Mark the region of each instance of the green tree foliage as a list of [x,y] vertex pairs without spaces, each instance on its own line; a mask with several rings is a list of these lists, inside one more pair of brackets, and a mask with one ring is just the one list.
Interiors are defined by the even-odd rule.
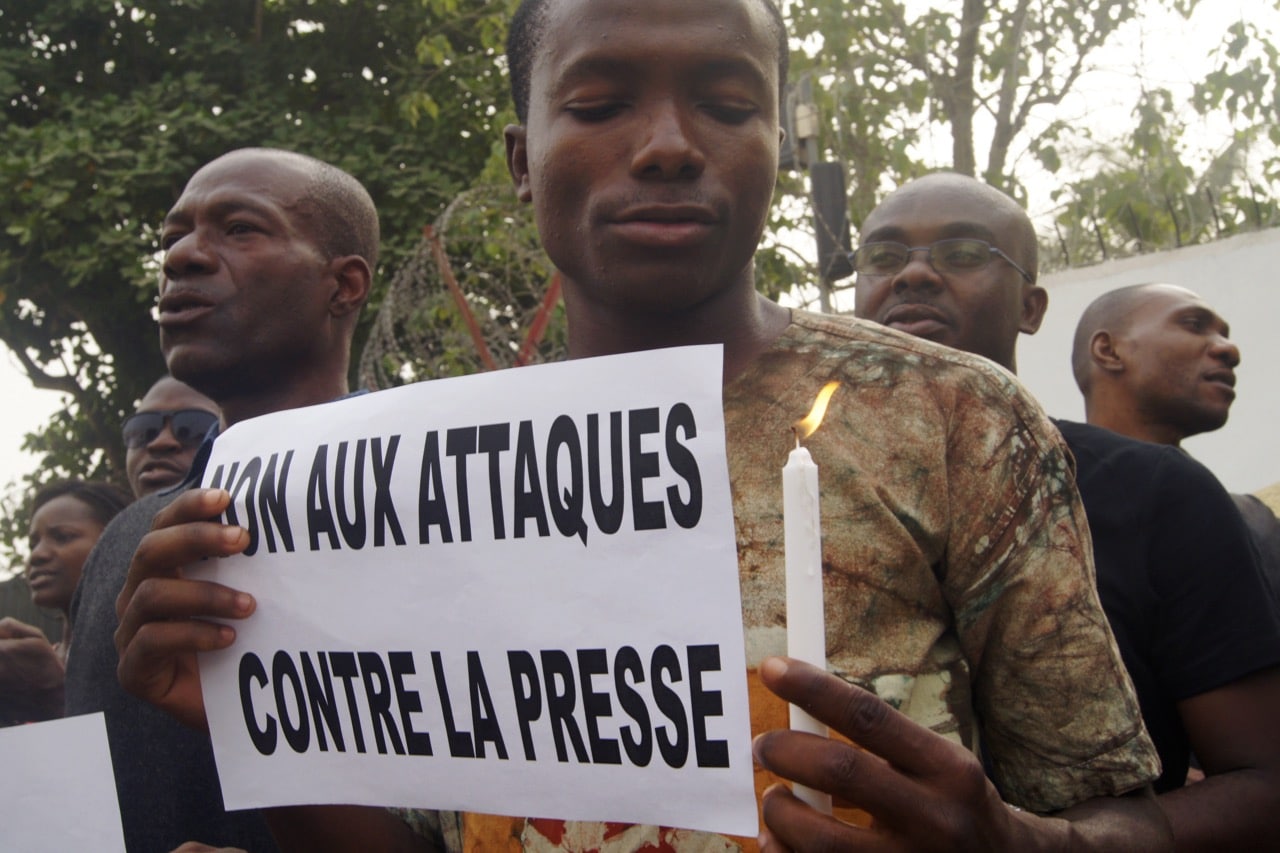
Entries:
[[[1159,87],[1143,92],[1134,111],[1133,129],[1125,138],[1091,152],[1096,167],[1087,176],[1068,183],[1053,195],[1062,206],[1055,222],[1057,243],[1045,256],[1049,266],[1075,266],[1152,250],[1203,242],[1280,223],[1275,194],[1280,177],[1280,52],[1267,34],[1250,21],[1232,23],[1215,54],[1213,70],[1194,87],[1188,111],[1168,89]],[[1186,130],[1193,120],[1222,130],[1222,143],[1206,156],[1189,149]]]
[[[794,74],[811,74],[818,88],[818,108],[824,119],[820,143],[827,155],[846,164],[852,190],[852,222],[860,222],[886,190],[924,171],[922,144],[936,130],[950,135],[949,169],[976,176],[1016,194],[1020,191],[1010,158],[1017,140],[1056,170],[1054,144],[1069,127],[1053,120],[1032,125],[1033,118],[1048,116],[1088,68],[1089,57],[1138,11],[1132,0],[965,0],[924,9],[895,0],[837,3],[826,0],[794,0],[789,4],[793,34],[803,47],[795,54]],[[1183,0],[1178,4],[1189,10],[1197,0]]]
[[[35,479],[67,474],[118,476],[122,457],[116,432],[119,419],[162,368],[151,314],[156,280],[155,227],[193,169],[221,152],[244,145],[280,145],[313,154],[348,168],[368,184],[383,216],[384,254],[377,280],[441,277],[423,253],[422,229],[473,187],[504,183],[498,130],[508,115],[500,46],[514,0],[7,0],[0,8],[0,186],[6,205],[0,236],[0,338],[18,354],[36,387],[62,389],[72,402],[28,443],[48,460]],[[1059,119],[1054,109],[1082,78],[1100,47],[1149,7],[1190,14],[1200,0],[937,0],[788,0],[783,4],[793,39],[792,77],[812,80],[818,114],[817,156],[845,164],[850,192],[850,220],[856,227],[887,190],[943,164],[1024,196],[1019,177],[1034,169],[1090,176],[1064,186],[1063,244],[1073,263],[1091,259],[1091,246],[1125,245],[1136,252],[1165,232],[1184,243],[1271,218],[1278,161],[1256,159],[1260,143],[1279,144],[1275,46],[1249,21],[1234,26],[1216,69],[1195,92],[1191,106],[1201,115],[1223,115],[1237,135],[1209,163],[1190,163],[1181,144],[1186,107],[1155,87],[1140,102],[1132,140],[1105,150],[1089,143],[1087,130]],[[497,202],[459,213],[440,233],[498,363],[508,363],[546,284],[526,218]],[[389,344],[375,353],[379,368],[399,381],[476,370],[480,359],[451,296],[439,287],[387,322]],[[776,212],[758,260],[762,288],[773,294],[816,278],[793,248],[811,226],[804,175],[794,171],[780,179]],[[11,542],[22,517],[13,495],[1,496],[9,526],[0,539]],[[542,357],[563,346],[563,329],[553,324]],[[418,349],[396,352],[396,336],[412,336]],[[929,150],[938,138],[948,139],[949,158]]]
[[[969,0],[946,2],[792,0],[787,4],[792,34],[799,48],[792,53],[793,80],[808,76],[821,122],[817,140],[817,157],[843,163],[848,181],[850,221],[855,229],[887,191],[932,169],[943,167],[981,178],[1025,201],[1026,195],[1017,173],[1029,167],[1055,172],[1062,166],[1059,144],[1086,132],[1055,116],[1056,108],[1090,68],[1090,58],[1125,24],[1139,15],[1142,4],[1126,0]],[[804,179],[797,173],[784,179],[781,190],[793,198],[805,195]],[[780,214],[774,218],[777,230],[809,228],[810,222]],[[1199,0],[1154,0],[1188,15]]]
[[[408,257],[426,224],[481,170],[497,139],[495,104],[505,104],[505,79],[499,61],[510,0],[407,0],[389,3],[343,0],[6,0],[0,10],[0,186],[6,207],[0,237],[0,338],[20,359],[34,385],[67,393],[70,404],[26,444],[47,460],[32,480],[73,475],[121,479],[120,419],[163,368],[152,314],[157,274],[156,228],[193,169],[229,149],[252,145],[281,146],[311,154],[349,169],[368,186],[381,212],[384,240],[380,280]],[[6,540],[11,542],[24,520],[9,513]]]
[[[1068,121],[1057,109],[1091,69],[1100,49],[1124,29],[1142,28],[1148,18],[1191,17],[1200,0],[965,0],[946,2],[791,0],[787,5],[794,40],[793,79],[809,77],[820,121],[817,156],[843,163],[850,185],[850,220],[856,227],[888,190],[935,167],[977,176],[1026,202],[1025,181],[1068,176],[1052,197],[1060,204],[1056,233],[1045,246],[1046,266],[1079,265],[1118,255],[1188,244],[1280,222],[1274,198],[1280,172],[1279,53],[1273,35],[1255,19],[1234,22],[1216,51],[1214,68],[1187,98],[1133,77],[1135,106],[1131,128],[1099,128]],[[1188,140],[1207,132],[1223,140],[1209,156],[1194,151]],[[806,195],[801,174],[786,176],[782,191],[793,200]],[[805,216],[777,214],[774,230],[810,227]]]

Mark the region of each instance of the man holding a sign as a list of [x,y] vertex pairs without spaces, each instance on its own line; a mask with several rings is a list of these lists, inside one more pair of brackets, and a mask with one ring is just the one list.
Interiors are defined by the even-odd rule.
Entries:
[[[816,688],[831,707],[857,708],[841,728],[884,759],[802,735],[767,734],[757,749],[762,763],[814,788],[831,790],[874,814],[876,831],[918,846],[961,847],[974,837],[950,837],[955,813],[991,847],[1020,848],[1073,833],[1126,845],[1163,844],[1163,824],[1148,798],[1108,798],[1144,786],[1155,766],[1092,589],[1081,515],[1061,443],[1025,393],[983,363],[856,323],[787,311],[756,294],[751,258],[771,201],[778,145],[777,96],[785,55],[779,22],[760,0],[695,4],[550,0],[526,3],[513,26],[508,53],[520,126],[507,130],[508,163],[521,198],[533,204],[544,246],[562,275],[574,357],[713,341],[725,346],[725,413],[749,662],[787,699]],[[871,693],[763,656],[783,650],[777,628],[783,623],[780,469],[794,441],[790,428],[832,378],[841,382],[822,425],[806,443],[822,476],[823,563],[828,666],[925,722],[934,732],[900,717]],[[764,817],[779,841],[802,849],[810,832],[830,836],[831,824],[776,788],[764,797]],[[991,756],[997,782],[1013,804],[1054,813],[1087,802],[1070,820],[1043,821],[1005,807],[971,752],[980,736]],[[752,693],[753,730],[779,726],[765,691]]]
[[[378,247],[377,215],[369,195],[354,178],[327,164],[287,151],[250,149],[229,153],[196,172],[166,219],[161,240],[165,253],[159,305],[160,341],[171,373],[220,404],[228,424],[267,412],[328,401],[346,395],[350,340],[369,287]],[[140,498],[107,529],[87,565],[73,611],[76,638],[67,673],[67,714],[105,712],[125,835],[130,850],[168,850],[189,839],[268,852],[275,847],[257,812],[224,812],[208,740],[122,691],[116,677],[117,656],[112,637],[117,627],[115,604],[132,554],[158,511],[176,498],[173,492]],[[161,633],[181,630],[181,623],[152,626]],[[194,464],[198,473],[207,458],[207,448]]]
[[[1165,849],[1168,828],[1143,787],[1156,773],[1155,759],[1093,591],[1083,520],[1064,449],[1042,413],[1006,375],[979,360],[855,321],[788,311],[756,293],[752,261],[771,203],[780,139],[778,97],[785,75],[787,34],[770,0],[529,0],[514,18],[507,54],[520,125],[506,129],[508,164],[520,198],[534,205],[543,245],[561,273],[575,359],[702,343],[722,345],[725,428],[749,666],[759,670],[749,702],[762,766],[862,807],[876,819],[870,830],[817,813],[777,786],[764,793],[765,848],[857,845],[864,839],[909,848],[1031,849],[1083,839],[1101,846]],[[242,619],[254,612],[254,598],[226,587],[179,579],[179,566],[249,548],[246,531],[204,522],[228,506],[225,491],[193,492],[167,509],[136,555],[121,603],[121,677],[131,691],[198,725],[205,720],[193,653],[231,647],[236,630],[194,618]],[[791,428],[830,379],[841,381],[823,424],[805,444],[822,471],[823,567],[828,672],[771,656],[785,652],[781,493],[777,474],[796,440]],[[757,842],[653,831],[632,837],[616,826],[466,815],[458,844],[474,850],[515,843],[526,849],[733,849]],[[363,849],[355,820],[381,832],[378,812],[345,813],[347,837],[326,834],[324,809],[279,810],[298,849]],[[785,703],[794,700],[864,748],[785,730]],[[973,752],[985,745],[1007,804]]]

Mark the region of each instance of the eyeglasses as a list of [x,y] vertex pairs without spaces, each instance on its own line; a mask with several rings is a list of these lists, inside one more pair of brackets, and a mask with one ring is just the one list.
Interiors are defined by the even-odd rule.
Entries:
[[175,439],[186,449],[199,446],[211,427],[218,419],[218,415],[205,410],[191,409],[170,411],[148,411],[135,413],[124,420],[122,430],[124,443],[128,449],[140,449],[155,440],[169,423]]
[[933,269],[940,274],[966,273],[985,267],[997,256],[1010,264],[1029,284],[1034,281],[1032,276],[1003,251],[982,240],[963,238],[939,240],[927,246],[909,247],[898,242],[880,241],[863,244],[850,254],[851,263],[857,273],[865,275],[894,275],[906,267],[913,253],[923,251]]

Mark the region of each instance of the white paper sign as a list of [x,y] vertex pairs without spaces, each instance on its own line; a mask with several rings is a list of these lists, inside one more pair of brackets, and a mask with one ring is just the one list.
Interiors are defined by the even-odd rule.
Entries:
[[757,833],[738,572],[724,443],[720,347],[695,347],[566,362],[429,382],[240,422],[216,441],[204,482],[232,490],[235,521],[252,531],[251,554],[219,561],[210,576],[257,597],[257,612],[240,624],[233,648],[201,658],[202,685],[224,794],[229,809],[319,802],[408,806],[525,816],[653,824],[753,836]]
[[99,713],[0,729],[0,813],[0,850],[36,853],[88,850],[123,853],[125,846],[104,717]]

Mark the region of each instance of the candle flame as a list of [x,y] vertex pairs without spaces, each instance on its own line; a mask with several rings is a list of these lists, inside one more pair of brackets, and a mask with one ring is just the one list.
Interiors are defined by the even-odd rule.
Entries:
[[839,386],[840,382],[832,380],[825,385],[818,394],[808,415],[794,424],[792,428],[798,444],[800,440],[806,439],[818,429],[824,417],[831,397]]

